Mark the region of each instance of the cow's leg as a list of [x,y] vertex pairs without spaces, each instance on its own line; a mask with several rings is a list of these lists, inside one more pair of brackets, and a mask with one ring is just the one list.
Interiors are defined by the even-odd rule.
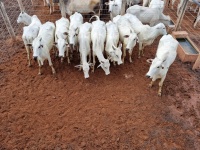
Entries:
[[68,64],[70,64],[70,60],[69,53],[69,48],[67,46],[67,52],[66,50],[67,55],[66,53],[67,57]]
[[139,51],[138,58],[142,57],[141,56],[141,53],[144,53],[142,52],[143,50],[143,46],[141,42],[139,42]]
[[48,57],[49,66],[51,67],[52,71],[52,73],[55,74],[56,73],[51,60],[50,55]]
[[159,83],[158,97],[159,96],[163,95],[162,94],[162,89],[163,83],[166,77],[165,75],[164,77],[162,77],[160,82]]
[[95,63],[96,63],[95,59],[95,55],[93,53],[93,65],[92,72],[94,72]]
[[54,11],[55,13],[55,2],[54,4],[52,0],[53,13]]
[[31,66],[30,53],[30,47],[29,46],[25,46],[25,48],[27,52],[28,65],[30,67]]
[[176,0],[172,0],[172,4],[171,8],[174,9],[174,4]]
[[129,62],[132,63],[132,57],[131,59],[132,53],[133,50],[130,50],[129,55]]
[[200,20],[200,15],[199,15],[196,20],[193,26],[194,26],[195,29],[197,24]]
[[46,0],[43,0],[44,4],[45,7],[46,5]]
[[126,54],[126,46],[123,42],[123,55],[122,59],[123,65],[125,60]]
[[41,72],[41,64],[40,60],[38,60],[39,70],[38,75],[39,75],[43,74]]

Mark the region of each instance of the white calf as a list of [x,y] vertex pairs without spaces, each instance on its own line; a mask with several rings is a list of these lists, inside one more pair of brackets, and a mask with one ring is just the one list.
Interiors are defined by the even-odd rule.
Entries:
[[92,23],[92,27],[91,36],[92,42],[93,58],[93,71],[94,73],[94,69],[96,61],[95,62],[95,57],[96,55],[98,59],[100,63],[101,64],[97,67],[99,67],[101,66],[103,70],[104,70],[106,75],[110,74],[110,65],[109,60],[104,58],[103,54],[104,48],[104,44],[106,40],[106,27],[105,22],[101,21],[97,15],[96,18],[97,16],[97,20],[93,22]]
[[76,45],[78,51],[78,37],[79,27],[82,23],[83,25],[83,16],[79,13],[75,12],[77,13],[74,13],[74,14],[70,16],[70,20],[69,33],[69,42],[71,51],[73,52],[73,51]]
[[120,39],[120,40],[123,44],[123,55],[122,60],[124,64],[124,60],[126,56],[126,51],[130,52],[129,53],[129,61],[132,62],[132,58],[131,57],[134,46],[135,48],[136,43],[138,40],[137,34],[136,34],[131,26],[131,24],[128,19],[123,16],[119,17],[120,16],[115,16],[117,17],[113,18],[114,23],[116,23],[119,31]]
[[141,54],[144,55],[143,51],[145,46],[150,45],[151,45],[158,36],[162,35],[166,35],[167,33],[165,26],[163,23],[160,23],[152,27],[151,27],[148,25],[143,25],[141,21],[135,16],[130,14],[125,14],[124,17],[128,19],[131,23],[132,27],[136,33],[140,33],[138,34],[139,42],[139,52],[138,56],[140,59]]
[[146,24],[150,24],[150,26],[157,25],[155,24],[161,23],[159,22],[166,24],[164,25],[169,25],[170,21],[171,20],[169,16],[165,16],[160,10],[159,8],[153,8],[145,7],[137,5],[133,5],[135,6],[129,7],[126,11],[126,13],[129,13],[136,16],[142,23]]
[[68,64],[70,63],[69,52],[68,36],[69,30],[69,20],[66,18],[62,17],[62,18],[56,21],[56,25],[55,38],[55,42],[56,46],[58,49],[59,53],[59,57],[61,57],[61,61],[62,63],[65,56],[65,52],[66,53]]
[[35,15],[33,15],[31,19],[31,24],[28,26],[23,27],[23,33],[22,38],[25,46],[26,52],[27,50],[28,65],[31,66],[30,55],[30,46],[31,46],[33,41],[38,35],[38,33],[40,29],[41,23],[37,16]]
[[156,56],[152,61],[151,59],[152,63],[149,70],[146,75],[146,77],[151,78],[152,80],[149,86],[152,87],[154,82],[155,81],[160,78],[161,78],[161,81],[159,83],[159,88],[158,95],[161,96],[163,83],[166,77],[168,70],[170,66],[174,61],[176,57],[177,53],[178,42],[170,35],[165,35],[160,39],[158,47],[156,54]]
[[52,22],[46,22],[45,24],[41,25],[39,33],[37,38],[35,39],[34,40],[32,46],[33,44],[33,55],[34,59],[38,61],[39,67],[39,73],[37,74],[41,75],[41,65],[43,65],[44,60],[48,59],[49,65],[52,69],[52,73],[55,74],[55,70],[52,63],[50,55],[50,51],[53,47],[54,42],[55,26]]
[[118,48],[117,45],[119,42],[119,32],[116,24],[111,21],[107,22],[109,23],[106,23],[107,34],[106,41],[106,45],[105,50],[107,54],[109,60],[110,59],[114,64],[114,66],[116,61],[118,65],[119,65],[123,63],[121,59],[122,54],[121,47],[122,49],[122,44],[118,45],[120,46]]
[[[80,65],[74,66],[80,68],[80,70],[83,69],[84,75],[85,78],[89,78],[89,70],[91,65],[90,61],[91,63],[91,50],[90,46],[91,42],[91,31],[92,27],[91,23],[85,22],[87,23],[82,24],[79,28],[79,32],[78,39],[79,44],[80,60]],[[87,56],[89,56],[89,61],[87,61]]]
[[31,16],[24,12],[21,12],[18,17],[17,19],[17,23],[23,23],[25,25],[30,25],[31,23]]

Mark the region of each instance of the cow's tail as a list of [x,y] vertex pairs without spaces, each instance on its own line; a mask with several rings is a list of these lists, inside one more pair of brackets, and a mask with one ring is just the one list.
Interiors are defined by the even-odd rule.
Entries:
[[92,18],[96,17],[96,20],[100,20],[99,16],[95,15],[94,15],[90,18],[89,22],[91,22]]

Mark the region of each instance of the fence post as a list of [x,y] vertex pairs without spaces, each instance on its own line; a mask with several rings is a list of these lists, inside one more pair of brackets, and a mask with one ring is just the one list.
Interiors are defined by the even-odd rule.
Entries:
[[21,0],[17,0],[20,8],[21,12],[24,12],[25,9],[24,8]]
[[126,0],[122,0],[121,15],[124,15],[125,14],[126,4]]
[[61,9],[61,13],[62,17],[66,18],[66,15],[65,4],[63,0],[59,0],[60,7]]
[[184,0],[182,7],[181,5],[182,9],[181,7],[181,12],[179,16],[178,17],[175,28],[175,30],[176,32],[179,28],[182,21],[183,17],[185,13],[186,7],[187,9],[188,0]]
[[15,35],[14,30],[11,24],[8,16],[7,15],[3,2],[0,1],[0,12],[2,16],[7,29],[11,37],[14,41],[16,40],[16,36]]

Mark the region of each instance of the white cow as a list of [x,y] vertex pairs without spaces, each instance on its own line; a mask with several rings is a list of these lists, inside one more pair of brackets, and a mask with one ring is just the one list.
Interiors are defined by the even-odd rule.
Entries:
[[158,95],[161,96],[163,83],[166,77],[168,70],[170,66],[174,61],[176,57],[177,53],[178,42],[170,35],[165,35],[160,39],[156,54],[156,57],[152,60],[152,63],[149,70],[146,75],[146,77],[153,79],[149,85],[151,87],[152,87],[154,82],[155,81],[160,78],[161,78],[161,81],[159,83],[159,88]]
[[100,15],[101,0],[80,0],[82,1],[78,0],[68,0],[65,2],[66,8],[66,13],[69,15],[71,15],[76,12],[83,13],[88,13],[92,12],[92,13]]
[[18,17],[17,19],[17,23],[23,23],[25,25],[30,25],[31,23],[31,16],[24,12],[21,12]]
[[65,53],[66,53],[66,57],[67,57],[68,64],[70,64],[69,51],[68,35],[69,31],[69,20],[66,18],[62,17],[61,19],[57,20],[55,24],[56,24],[55,37],[55,42],[57,49],[58,47],[59,53],[59,57],[61,57],[61,62],[63,62],[63,58],[65,57]]
[[150,26],[156,25],[157,23],[161,23],[159,22],[166,24],[164,25],[169,25],[171,18],[170,20],[170,16],[167,16],[162,13],[159,8],[155,9],[157,8],[152,8],[140,6],[139,5],[135,5],[131,7],[129,7],[126,11],[126,13],[129,13],[136,16],[142,23],[146,24],[150,24]]
[[83,16],[79,13],[75,12],[74,14],[70,16],[70,20],[69,33],[69,40],[70,48],[73,54],[73,51],[75,48],[76,45],[78,51],[78,34],[80,25],[83,24]]
[[145,46],[150,45],[151,45],[158,36],[162,35],[166,35],[167,33],[165,26],[163,23],[160,23],[152,27],[151,27],[148,25],[143,25],[141,21],[135,16],[131,14],[125,14],[124,17],[128,19],[131,23],[132,27],[137,34],[138,32],[139,44],[139,52],[138,56],[140,59],[141,54],[144,55],[143,52]]
[[25,46],[26,52],[27,50],[28,66],[31,66],[30,55],[30,46],[31,46],[33,41],[38,35],[38,33],[40,29],[41,23],[37,16],[35,15],[34,14],[31,18],[31,24],[28,26],[23,27],[23,33],[22,38]]
[[121,12],[122,4],[122,0],[109,0],[109,2],[104,3],[109,6],[109,10],[107,11],[109,11],[111,20],[114,19],[112,18],[120,14]]
[[48,59],[49,65],[52,69],[52,73],[55,74],[55,70],[52,63],[50,55],[50,51],[53,47],[54,43],[55,25],[51,22],[46,22],[45,24],[41,25],[39,33],[37,38],[35,38],[32,45],[33,47],[33,55],[34,59],[38,61],[39,67],[39,73],[37,74],[41,75],[41,67],[43,64],[44,60]]
[[[80,60],[80,65],[74,66],[77,67],[81,70],[82,69],[83,69],[84,75],[85,78],[89,78],[89,71],[91,65],[93,65],[89,62],[91,62],[91,47],[90,49],[91,41],[91,34],[92,24],[87,22],[83,24],[79,27],[79,33],[78,38],[79,44]],[[87,56],[89,56],[89,61],[87,61]]]
[[111,21],[107,22],[109,23],[106,23],[107,34],[106,39],[106,45],[105,50],[109,59],[114,63],[114,66],[116,61],[118,65],[119,65],[123,63],[121,59],[122,54],[121,47],[122,49],[122,44],[118,45],[120,46],[118,48],[117,45],[119,42],[119,32],[116,24]]
[[129,20],[123,16],[122,16],[119,15],[114,18],[113,17],[113,22],[117,24],[118,30],[119,30],[120,40],[123,44],[123,55],[122,60],[124,64],[124,60],[126,56],[126,51],[130,52],[129,53],[129,60],[132,64],[132,57],[131,59],[133,48],[135,47],[136,43],[138,40],[137,34],[134,31]]
[[106,75],[110,74],[110,64],[109,60],[104,58],[103,54],[104,48],[104,44],[106,40],[106,27],[105,22],[101,21],[98,16],[94,16],[98,19],[96,21],[92,22],[92,27],[91,36],[92,42],[93,58],[93,73],[94,71],[95,63],[96,63],[95,59],[96,55],[98,59],[100,64],[98,67],[102,67],[102,68],[104,71]]

